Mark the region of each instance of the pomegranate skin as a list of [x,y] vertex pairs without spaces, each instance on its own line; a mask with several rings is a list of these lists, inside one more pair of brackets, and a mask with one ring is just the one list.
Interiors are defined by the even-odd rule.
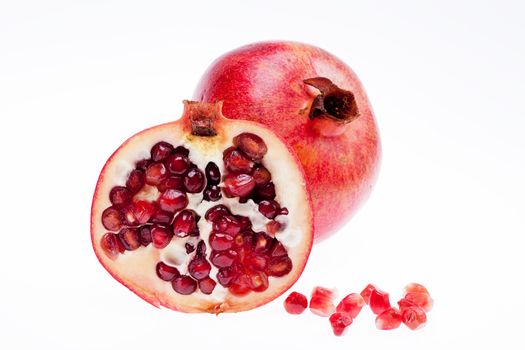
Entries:
[[[251,44],[227,53],[215,60],[202,77],[194,93],[194,99],[207,102],[222,101],[225,114],[236,119],[247,119],[265,124],[286,140],[296,153],[305,171],[314,209],[315,241],[318,242],[334,233],[349,220],[360,206],[368,197],[375,182],[379,168],[381,153],[380,137],[373,112],[363,87],[355,73],[342,60],[319,48],[301,43],[276,41]],[[359,116],[345,125],[328,118],[310,119],[309,115],[313,101],[320,91],[304,83],[304,80],[316,77],[327,78],[340,88],[352,92],[356,102]]]

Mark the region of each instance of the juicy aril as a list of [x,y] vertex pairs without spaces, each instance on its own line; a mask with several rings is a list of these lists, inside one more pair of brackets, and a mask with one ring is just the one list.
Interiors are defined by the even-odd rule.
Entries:
[[183,117],[177,121],[149,128],[128,139],[113,154],[102,169],[93,198],[91,221],[91,238],[97,258],[113,277],[151,304],[187,312],[234,312],[250,309],[271,301],[289,288],[299,277],[306,263],[313,239],[313,219],[309,197],[299,162],[280,139],[264,126],[248,121],[225,119],[221,113],[221,103],[186,102]]
[[297,154],[304,168],[314,207],[315,238],[320,239],[334,232],[349,219],[359,206],[368,196],[374,183],[380,157],[380,144],[378,132],[371,107],[364,90],[355,73],[344,63],[329,53],[313,46],[290,42],[264,42],[241,47],[218,58],[208,69],[201,80],[194,94],[195,99],[208,102],[224,101],[224,113],[232,118],[252,120],[263,123],[280,135],[290,144]]

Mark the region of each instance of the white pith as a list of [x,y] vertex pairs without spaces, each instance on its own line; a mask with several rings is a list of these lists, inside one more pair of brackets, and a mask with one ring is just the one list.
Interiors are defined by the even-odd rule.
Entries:
[[[305,182],[301,171],[285,145],[270,132],[251,122],[222,120],[218,137],[205,138],[193,136],[182,131],[178,122],[166,124],[149,129],[131,138],[120,147],[105,165],[95,193],[92,215],[92,238],[97,255],[108,271],[119,279],[122,283],[153,304],[189,312],[232,312],[246,310],[264,303],[281,294],[298,278],[306,262],[312,241],[312,215],[305,188]],[[135,167],[135,162],[143,158],[150,158],[149,151],[154,144],[160,141],[166,141],[175,146],[182,145],[190,150],[190,158],[203,172],[207,163],[212,161],[219,166],[222,176],[224,172],[222,157],[223,150],[231,146],[233,137],[243,132],[251,132],[262,137],[269,146],[262,163],[271,172],[277,195],[276,200],[289,210],[289,215],[276,217],[285,227],[276,236],[286,248],[293,263],[293,270],[285,277],[269,277],[269,288],[263,292],[252,292],[246,296],[237,297],[231,294],[218,283],[211,295],[205,295],[198,290],[189,296],[177,294],[172,288],[171,283],[160,280],[155,273],[155,267],[159,260],[177,267],[181,273],[187,273],[187,265],[194,253],[187,254],[184,246],[186,242],[196,243],[202,238],[208,246],[208,237],[212,226],[203,216],[210,207],[223,203],[236,215],[248,216],[252,223],[254,231],[266,231],[265,226],[269,220],[257,211],[257,205],[251,199],[246,203],[239,203],[237,198],[223,198],[216,202],[202,201],[202,194],[188,194],[189,204],[187,208],[195,210],[201,217],[199,224],[200,237],[179,238],[175,237],[166,248],[158,249],[151,244],[147,247],[141,247],[134,251],[121,254],[115,259],[110,259],[100,247],[100,239],[108,231],[101,225],[101,212],[111,205],[108,192],[115,186],[124,185],[129,174]],[[211,277],[216,281],[217,268],[212,265]],[[153,199],[157,195],[153,193],[149,199]],[[211,251],[208,247],[207,258]]]

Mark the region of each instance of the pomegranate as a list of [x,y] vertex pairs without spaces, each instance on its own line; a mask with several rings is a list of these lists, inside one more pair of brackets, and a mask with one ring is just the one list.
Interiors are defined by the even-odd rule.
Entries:
[[271,301],[287,290],[299,277],[307,261],[313,240],[313,216],[305,179],[299,162],[282,140],[266,127],[250,121],[230,120],[222,116],[220,103],[186,102],[182,119],[145,130],[125,141],[107,161],[99,177],[93,199],[91,217],[91,238],[96,255],[101,263],[112,276],[143,299],[158,307],[162,306],[179,311],[216,313],[248,310]]
[[347,221],[368,196],[375,181],[380,158],[380,138],[372,110],[364,90],[355,73],[343,62],[328,52],[313,46],[292,42],[261,42],[241,47],[220,57],[208,68],[194,92],[194,99],[208,102],[223,101],[225,114],[234,119],[247,119],[263,123],[285,138],[297,154],[305,170],[314,208],[315,237],[317,241],[333,233]]

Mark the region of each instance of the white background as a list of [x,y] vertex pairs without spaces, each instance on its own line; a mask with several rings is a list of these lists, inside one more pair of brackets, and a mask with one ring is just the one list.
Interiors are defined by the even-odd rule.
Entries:
[[[524,294],[525,176],[525,9],[521,1],[298,1],[211,1],[207,3],[165,1],[0,1],[0,81],[1,159],[0,349],[149,349],[206,348],[251,349],[286,348],[308,349],[331,348],[444,349],[485,348],[523,349]],[[403,285],[412,281],[425,283],[436,301],[426,328],[413,333],[405,328],[389,332],[375,330],[370,310],[363,311],[344,338],[334,338],[327,320],[306,313],[296,318],[285,313],[281,299],[254,311],[233,315],[189,315],[153,308],[112,279],[96,260],[88,237],[91,198],[99,171],[109,155],[128,136],[147,127],[179,117],[183,99],[190,97],[203,70],[221,53],[250,42],[269,39],[301,40],[324,48],[348,62],[362,79],[375,110],[382,136],[384,156],[379,181],[368,203],[338,235],[314,247],[307,269],[293,289],[308,294],[314,285],[336,286],[342,295],[360,290],[372,281],[399,299]]]

